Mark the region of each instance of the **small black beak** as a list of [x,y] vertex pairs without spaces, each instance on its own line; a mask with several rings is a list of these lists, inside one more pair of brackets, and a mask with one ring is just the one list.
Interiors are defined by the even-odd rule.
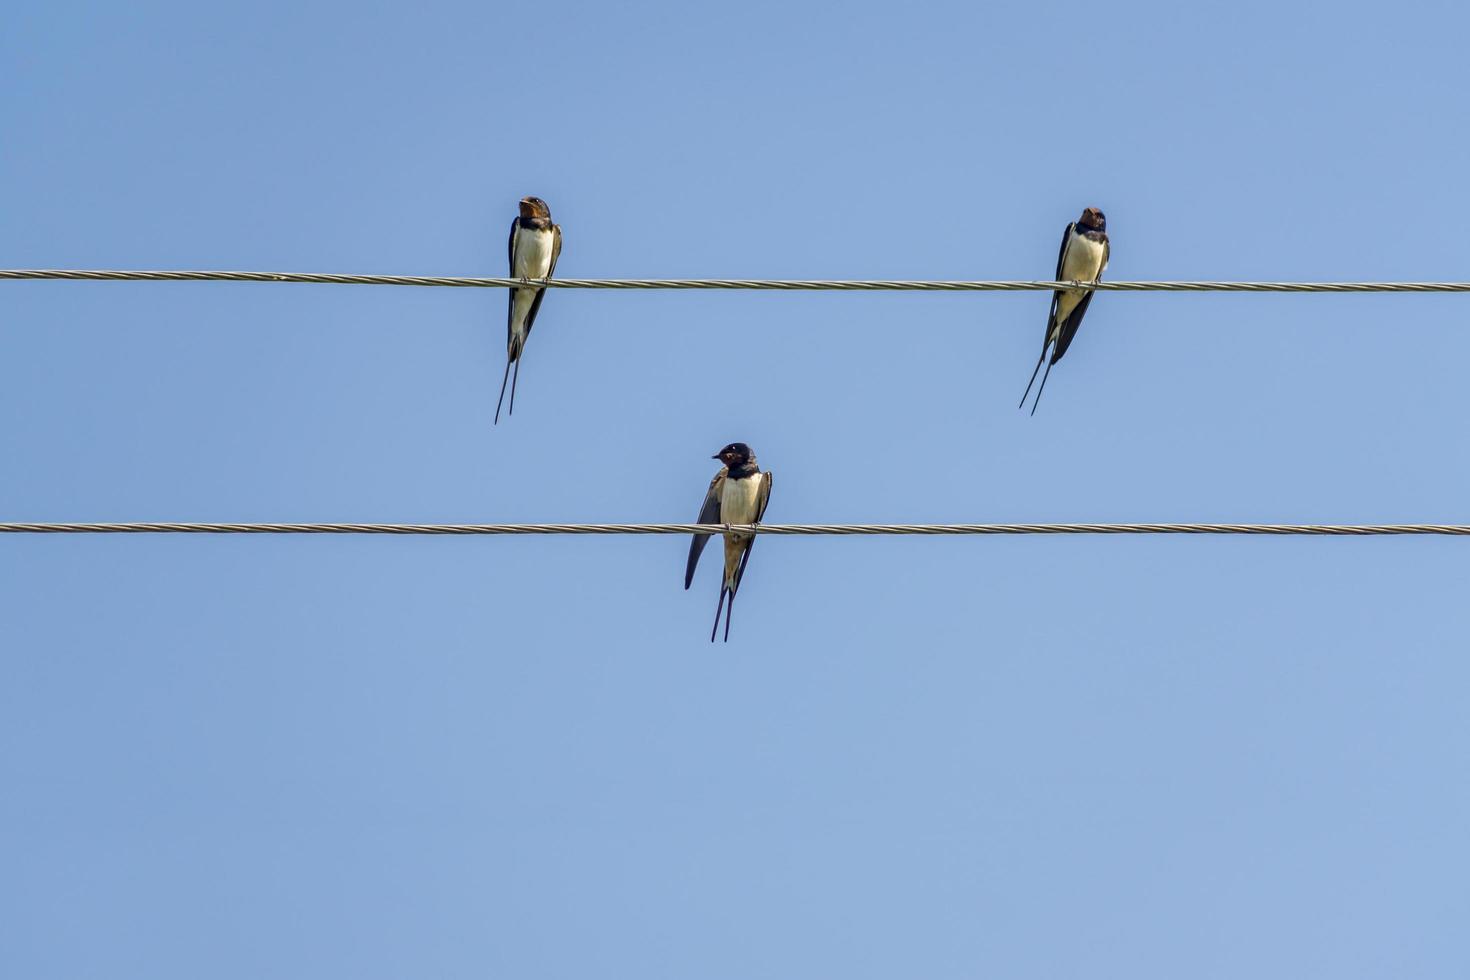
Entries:
[[718,460],[722,458],[721,454],[718,453],[711,456],[712,459],[714,459]]

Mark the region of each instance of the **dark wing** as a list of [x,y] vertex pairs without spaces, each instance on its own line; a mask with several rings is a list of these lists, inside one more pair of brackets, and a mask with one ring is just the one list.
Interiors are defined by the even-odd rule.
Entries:
[[1053,363],[1059,361],[1064,355],[1077,332],[1084,316],[1092,300],[1094,293],[1089,291],[1073,310],[1061,327],[1052,359]]
[[[553,275],[561,249],[562,241],[560,225],[553,225],[553,246],[551,260],[547,275],[548,280]],[[525,330],[528,338],[536,318],[546,290],[542,288],[537,291],[527,315]]]
[[[1069,223],[1064,231],[1059,251],[1054,281],[1061,281],[1067,248],[1070,241],[1076,223]],[[1058,290],[1054,292],[1048,315],[1046,329],[1043,342],[1043,352],[1050,341],[1055,317],[1061,292]]]
[[1061,281],[1067,247],[1071,239],[1075,227],[1075,223],[1069,223],[1065,229],[1059,250],[1055,276],[1055,281]]
[[[700,524],[719,524],[723,483],[727,472],[723,467],[712,479],[696,522]],[[688,556],[684,586],[686,590],[690,587],[700,557],[710,538],[710,534],[694,534],[692,538]]]
[[762,474],[762,485],[759,492],[756,522],[759,523],[765,513],[769,500],[772,484],[772,475],[769,471]]
[[[759,523],[762,519],[768,505],[772,482],[772,476],[770,472],[762,472],[761,477],[761,484],[758,493],[755,523]],[[752,535],[747,543],[735,576],[735,586],[737,591],[756,540],[760,535]]]
[[[508,242],[508,277],[514,277],[514,253],[515,241],[520,219],[516,217],[512,222]],[[509,348],[512,337],[512,328],[511,319],[513,315],[515,289],[507,289],[508,304],[507,315],[507,347]]]
[[[1064,324],[1062,324],[1057,343],[1053,356],[1053,363],[1061,359],[1078,331],[1082,321],[1095,293],[1089,290],[1080,303],[1074,309]],[[1102,278],[1102,271],[1106,269],[1110,250],[1110,243],[1105,241],[1102,268],[1099,272],[1098,279]]]

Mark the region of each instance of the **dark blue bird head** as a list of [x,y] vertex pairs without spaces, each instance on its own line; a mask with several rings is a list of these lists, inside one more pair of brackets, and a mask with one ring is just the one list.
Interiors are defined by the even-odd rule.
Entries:
[[720,461],[728,468],[733,470],[755,460],[755,454],[748,445],[740,442],[736,442],[727,445],[712,457]]
[[519,209],[520,217],[525,220],[540,219],[550,219],[549,207],[541,198],[529,196],[522,199],[519,203]]

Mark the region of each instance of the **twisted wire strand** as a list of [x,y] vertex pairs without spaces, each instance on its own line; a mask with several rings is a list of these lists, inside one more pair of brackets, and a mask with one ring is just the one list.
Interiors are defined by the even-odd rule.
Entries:
[[1102,291],[1154,292],[1406,293],[1470,293],[1470,282],[1235,282],[1213,281],[1105,281],[1094,283],[1039,280],[770,280],[748,279],[520,279],[500,277],[455,277],[235,271],[167,271],[0,269],[0,280],[169,281],[206,281],[502,288],[530,286],[569,289],[775,290],[780,291],[1049,291],[1061,288],[1087,288]]
[[153,522],[94,523],[0,522],[0,533],[75,534],[156,533],[209,534],[379,534],[402,535],[677,535],[733,531],[771,535],[841,536],[848,535],[944,535],[1125,534],[1380,536],[1399,535],[1470,535],[1470,525],[1446,524],[1382,524],[1374,525],[1314,524],[1162,523],[890,524],[796,524],[716,525],[673,523],[616,523],[594,524],[537,523],[467,524],[351,523],[197,523]]

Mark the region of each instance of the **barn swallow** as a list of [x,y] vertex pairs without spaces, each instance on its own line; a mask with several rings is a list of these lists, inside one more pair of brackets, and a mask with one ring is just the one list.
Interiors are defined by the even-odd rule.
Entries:
[[[519,203],[519,215],[512,223],[508,244],[509,278],[540,279],[550,278],[555,269],[562,245],[561,228],[552,223],[549,208],[544,201],[536,197],[524,197]],[[509,290],[508,319],[508,357],[495,419],[496,425],[505,395],[506,380],[511,377],[511,365],[515,364],[515,376],[511,381],[510,415],[513,410],[520,358],[542,302],[545,287],[514,287]]]
[[[1083,211],[1079,221],[1067,225],[1059,253],[1055,281],[1097,282],[1107,267],[1110,249],[1104,213],[1090,206]],[[1031,412],[1033,416],[1053,364],[1062,359],[1077,331],[1094,294],[1092,289],[1062,289],[1054,291],[1041,355],[1019,407],[1023,406],[1050,347],[1052,354]]]
[[[737,442],[729,444],[712,457],[724,464],[711,481],[697,521],[701,524],[754,525],[760,521],[767,507],[772,483],[772,474],[760,470],[754,453],[747,444]],[[724,535],[724,572],[711,641],[714,642],[727,595],[729,603],[725,616],[725,641],[728,642],[730,620],[737,591],[757,535],[727,531]],[[685,589],[690,587],[698,561],[710,535],[695,534],[691,542],[686,568]]]

